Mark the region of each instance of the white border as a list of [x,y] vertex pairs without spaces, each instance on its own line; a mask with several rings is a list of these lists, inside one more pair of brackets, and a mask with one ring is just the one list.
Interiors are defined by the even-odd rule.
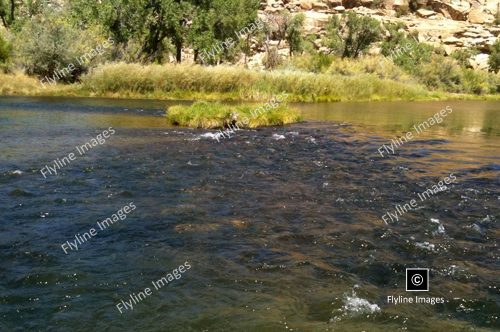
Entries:
[[[429,281],[430,277],[429,272],[429,268],[406,268],[405,283],[405,288],[407,292],[425,292],[429,291]],[[408,275],[408,271],[410,270],[420,270],[418,271],[426,270],[427,272],[427,281],[426,290],[408,290],[407,285],[408,287],[408,279],[407,281]]]

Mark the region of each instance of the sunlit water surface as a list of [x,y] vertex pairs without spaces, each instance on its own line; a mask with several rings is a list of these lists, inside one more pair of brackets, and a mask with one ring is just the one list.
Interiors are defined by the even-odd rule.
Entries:
[[[171,128],[161,116],[167,102],[93,99],[0,98],[0,331],[379,331],[402,330],[418,331],[495,330],[500,328],[499,262],[500,150],[500,103],[488,102],[333,104],[295,105],[303,111],[307,122],[285,127],[241,131],[219,143],[204,134],[211,131]],[[446,304],[388,305],[386,296],[415,296],[405,291],[405,269],[410,266],[430,268],[430,292],[418,296],[445,297]],[[376,150],[448,105],[454,110],[441,124],[433,126],[396,150],[394,155],[382,158]],[[115,305],[133,293],[137,293],[187,260],[192,266],[182,277],[120,314]],[[45,180],[38,170],[73,151],[111,125],[117,133],[58,172]],[[458,181],[387,226],[381,219],[383,214],[413,199],[453,172]],[[138,209],[66,255],[61,248],[61,244],[88,230],[132,201]]]

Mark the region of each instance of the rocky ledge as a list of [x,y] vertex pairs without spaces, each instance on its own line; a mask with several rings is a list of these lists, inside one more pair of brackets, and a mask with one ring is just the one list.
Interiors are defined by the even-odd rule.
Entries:
[[[500,32],[500,0],[315,0],[262,0],[261,5],[261,15],[273,13],[285,9],[293,13],[303,12],[306,17],[305,29],[307,34],[317,36],[316,46],[320,47],[320,41],[327,23],[332,14],[337,14],[352,10],[359,14],[369,16],[383,22],[401,22],[409,32],[417,32],[420,41],[436,46],[443,47],[446,53],[450,54],[457,49],[476,49],[480,52],[471,60],[471,65],[476,68],[486,69],[491,45],[495,42]],[[280,49],[280,53],[286,51]]]

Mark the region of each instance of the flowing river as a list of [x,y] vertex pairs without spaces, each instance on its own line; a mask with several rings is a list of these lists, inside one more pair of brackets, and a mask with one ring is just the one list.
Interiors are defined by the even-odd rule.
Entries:
[[[396,331],[492,331],[500,329],[500,252],[498,247],[500,208],[500,102],[432,102],[297,104],[307,121],[285,127],[238,131],[217,143],[210,131],[169,127],[163,116],[165,107],[174,102],[134,100],[0,97],[0,331]],[[405,268],[429,268],[429,292],[406,292]],[[420,132],[414,128],[445,108],[453,111]],[[436,303],[391,303],[390,298],[438,298]],[[445,186],[422,199],[422,193],[453,177]],[[411,139],[400,139],[411,131]]]

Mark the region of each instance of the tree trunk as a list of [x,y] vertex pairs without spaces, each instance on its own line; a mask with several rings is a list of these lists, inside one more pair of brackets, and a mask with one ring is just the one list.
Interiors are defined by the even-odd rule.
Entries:
[[14,22],[15,5],[15,0],[11,0],[10,3],[11,3],[10,14],[10,23]]
[[5,16],[3,15],[1,16],[2,22],[3,24],[6,29],[10,28],[9,27],[5,19]]
[[176,51],[176,59],[177,63],[181,63],[182,59],[182,42],[178,39],[176,39],[174,45],[175,43]]

